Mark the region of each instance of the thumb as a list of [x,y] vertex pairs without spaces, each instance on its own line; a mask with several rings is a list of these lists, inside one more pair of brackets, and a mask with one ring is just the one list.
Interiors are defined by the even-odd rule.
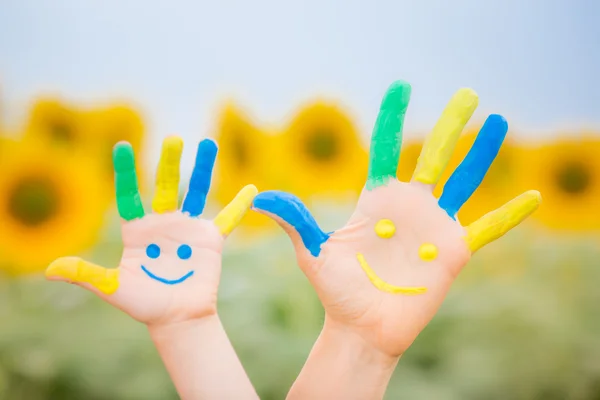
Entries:
[[104,299],[116,292],[119,286],[119,269],[108,269],[91,263],[77,257],[64,257],[56,260],[49,265],[44,274],[48,280],[62,281],[75,284],[91,291],[95,293]]
[[304,253],[306,249],[314,257],[318,257],[320,253],[322,244],[329,240],[329,235],[322,231],[306,206],[295,196],[286,192],[276,191],[267,191],[259,194],[254,198],[252,209],[265,215],[271,218],[279,224],[290,237],[299,256],[301,251]]

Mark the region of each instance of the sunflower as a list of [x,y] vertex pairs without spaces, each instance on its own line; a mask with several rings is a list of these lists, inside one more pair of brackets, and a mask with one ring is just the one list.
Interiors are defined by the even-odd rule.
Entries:
[[423,140],[405,140],[402,144],[400,159],[397,171],[397,176],[400,181],[405,182],[409,182],[411,179],[419,157],[423,144]]
[[74,148],[81,147],[86,140],[86,134],[81,112],[64,103],[60,99],[45,98],[41,98],[36,101],[31,109],[28,121],[24,130],[28,139],[33,139],[41,141],[46,144],[51,144],[58,147],[66,148],[70,150]]
[[[124,140],[131,143],[137,155],[141,154],[144,136],[144,127],[140,116],[130,107],[123,105],[117,105],[104,108],[85,110],[73,107],[57,99],[44,98],[37,101],[33,107],[25,131],[25,138],[35,140],[65,150],[70,154],[77,152],[96,161],[105,172],[107,185],[112,185],[113,176],[112,157],[112,147],[119,141]],[[143,160],[139,155],[136,159],[139,176],[144,176],[140,172]]]
[[[278,144],[277,137],[269,135],[255,127],[243,112],[230,103],[222,111],[218,123],[215,139],[219,146],[219,152],[216,160],[214,189],[210,194],[221,207],[227,205],[245,185],[252,183],[261,191],[275,189],[283,189],[278,183],[278,174],[282,169],[278,163],[276,151]],[[275,226],[269,219],[258,213],[247,213],[240,226],[259,228]]]
[[97,183],[101,175],[94,164],[81,157],[63,157],[63,153],[50,150],[41,145],[36,141],[26,140],[13,143],[0,160],[0,169],[3,173],[0,178],[0,261],[3,268],[11,273],[26,273],[39,271],[46,267],[48,263],[58,256],[80,252],[93,244],[102,226],[107,196],[112,196]]
[[536,186],[544,195],[544,202],[533,216],[537,220],[549,228],[576,231],[587,231],[600,229],[600,208],[597,203],[600,195],[600,141],[597,136],[583,135],[578,138],[557,140],[528,150],[526,154],[527,168],[523,169],[522,179]]
[[88,138],[85,151],[95,157],[100,162],[100,167],[104,172],[108,185],[112,187],[114,175],[112,161],[112,150],[115,144],[120,141],[128,141],[132,146],[136,155],[136,168],[140,182],[140,191],[144,191],[146,185],[144,181],[145,173],[142,167],[144,162],[143,153],[143,148],[145,136],[145,129],[141,116],[133,109],[126,105],[122,104],[99,109],[88,110],[84,114],[83,119]]
[[[467,225],[489,212],[499,207],[521,193],[524,188],[517,183],[520,172],[521,150],[508,136],[481,184],[459,211],[458,218],[463,225]],[[437,198],[441,195],[444,186],[448,179],[467,154],[477,137],[478,129],[469,129],[459,139],[455,151],[434,192]]]
[[292,121],[283,134],[281,153],[284,158],[282,166],[288,171],[289,189],[302,198],[307,199],[315,195],[335,195],[352,193],[356,194],[360,193],[366,179],[368,160],[368,153],[356,129],[348,115],[341,110],[337,105],[323,102],[317,102],[303,108]]

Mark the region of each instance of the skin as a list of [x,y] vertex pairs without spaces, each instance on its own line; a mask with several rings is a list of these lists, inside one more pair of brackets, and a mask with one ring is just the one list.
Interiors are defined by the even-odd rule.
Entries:
[[[179,177],[179,163],[183,144],[180,138],[170,137],[165,140],[157,174],[157,184],[153,205],[154,213],[145,214],[139,200],[132,152],[127,144],[117,144],[114,154],[118,209],[123,218],[122,229],[124,249],[121,261],[116,269],[106,269],[73,257],[61,258],[52,263],[46,271],[47,278],[76,284],[95,293],[107,302],[145,324],[182,399],[257,399],[256,394],[222,326],[217,311],[217,294],[221,270],[222,249],[226,236],[233,230],[249,207],[257,190],[252,186],[245,187],[228,206],[212,220],[200,219],[217,149],[213,141],[202,141],[199,147],[197,162],[182,210],[177,209]],[[191,248],[191,256],[185,260],[179,257],[178,250],[183,244]],[[152,244],[160,246],[160,255],[148,253],[147,248]],[[191,272],[191,277],[174,284],[168,284],[159,280],[177,281]]]
[[[304,367],[289,393],[288,399],[381,399],[398,360],[433,317],[442,303],[454,280],[478,248],[500,236],[519,223],[536,208],[540,201],[539,192],[528,192],[469,227],[464,227],[440,205],[431,192],[448,162],[457,139],[476,106],[476,95],[468,89],[461,89],[450,102],[426,143],[412,181],[407,183],[398,181],[395,177],[401,140],[401,131],[410,93],[410,86],[403,82],[395,82],[384,96],[372,139],[369,177],[353,214],[346,225],[332,234],[325,234],[319,229],[307,210],[298,200],[283,192],[264,192],[255,197],[253,208],[277,221],[289,235],[296,251],[298,264],[313,286],[325,309],[326,315],[324,327]],[[497,149],[473,166],[467,165],[460,170],[468,177],[477,176],[476,184],[463,189],[467,195],[452,197],[465,200],[479,183],[495,156]],[[428,259],[419,255],[419,250],[423,244],[435,245],[438,254]],[[382,287],[370,279],[361,265],[359,253],[373,272],[386,286]],[[390,220],[396,229],[392,236],[388,228],[378,234],[375,227],[380,220]],[[473,152],[489,151],[489,143],[496,142],[484,138]],[[503,135],[505,131],[487,129],[485,135]],[[402,288],[393,293],[385,287]],[[458,187],[450,187],[449,192],[455,194]],[[459,186],[464,180],[454,180]]]

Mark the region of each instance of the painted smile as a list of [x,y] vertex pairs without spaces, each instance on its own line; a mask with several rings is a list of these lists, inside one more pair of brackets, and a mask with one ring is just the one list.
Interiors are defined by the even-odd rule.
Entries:
[[379,290],[394,294],[416,295],[425,293],[428,289],[424,287],[407,287],[395,286],[387,283],[377,276],[377,275],[368,264],[365,258],[362,253],[357,253],[357,258],[360,265],[373,285],[379,289]]
[[150,278],[165,284],[169,285],[173,285],[178,284],[183,282],[189,278],[193,275],[194,271],[190,271],[183,276],[177,279],[171,280],[160,277],[156,275],[155,275],[142,265],[141,268]]

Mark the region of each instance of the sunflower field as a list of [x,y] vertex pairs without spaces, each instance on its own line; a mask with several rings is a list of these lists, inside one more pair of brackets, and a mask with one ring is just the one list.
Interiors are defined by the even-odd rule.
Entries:
[[[524,143],[508,138],[482,184],[458,215],[464,226],[527,189],[539,189],[545,202],[529,221],[476,255],[457,281],[437,316],[402,358],[386,395],[390,399],[600,399],[600,246],[600,136],[591,131],[566,134],[551,140]],[[90,109],[55,98],[37,99],[17,132],[5,132],[0,141],[0,390],[0,399],[166,400],[178,398],[144,327],[84,290],[67,285],[46,283],[41,272],[57,256],[80,255],[104,265],[117,265],[122,247],[113,191],[111,149],[119,140],[129,141],[136,151],[142,193],[148,201],[153,168],[144,155],[150,140],[142,114],[125,103]],[[241,108],[229,103],[215,118],[216,128],[212,135],[220,145],[210,202],[213,211],[225,205],[246,183],[253,183],[261,190],[278,189],[293,192],[309,205],[325,230],[334,230],[348,219],[366,178],[368,161],[367,132],[359,132],[352,115],[336,102],[319,101],[303,105],[287,124],[275,130],[261,127]],[[321,328],[324,312],[308,281],[296,266],[295,255],[287,238],[268,218],[250,212],[226,244],[219,297],[220,318],[262,400],[282,399],[299,372]],[[423,142],[413,139],[404,142],[397,174],[402,181],[410,179]],[[472,145],[478,126],[464,131],[451,164],[436,190],[436,195]]]

